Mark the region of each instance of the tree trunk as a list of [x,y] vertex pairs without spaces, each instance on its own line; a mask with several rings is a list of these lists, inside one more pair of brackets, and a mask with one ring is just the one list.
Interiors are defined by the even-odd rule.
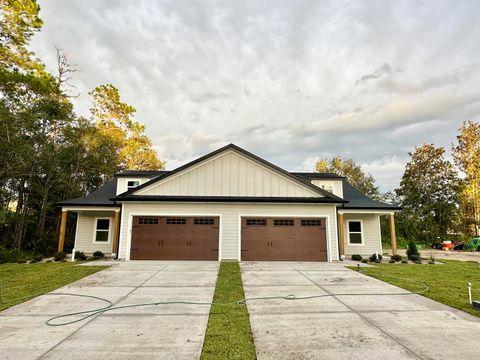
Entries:
[[25,181],[23,178],[20,182],[18,190],[18,196],[17,205],[15,213],[15,225],[13,233],[13,245],[16,250],[20,250],[21,248],[24,231],[25,215],[24,213]]

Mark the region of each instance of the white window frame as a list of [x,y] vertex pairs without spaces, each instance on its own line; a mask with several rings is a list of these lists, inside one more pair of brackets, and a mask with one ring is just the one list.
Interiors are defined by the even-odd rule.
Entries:
[[[109,244],[111,243],[112,231],[112,218],[110,217],[95,217],[94,220],[94,225],[93,240],[93,244]],[[108,241],[106,242],[100,241],[96,241],[97,229],[98,220],[109,220],[108,239]],[[106,231],[104,230],[99,230],[102,231]]]
[[[357,219],[351,219],[346,221],[346,231],[348,239],[348,245],[351,246],[364,246],[364,231],[363,220]],[[361,243],[351,243],[350,238],[350,233],[349,226],[350,222],[359,222],[361,227],[361,231],[359,232],[352,232],[356,234],[360,233],[361,237]]]
[[[137,179],[127,178],[125,182],[126,191],[128,191],[132,189],[134,189],[140,186],[141,184],[141,179]],[[128,184],[131,181],[137,181],[138,183],[138,185],[134,187],[129,187]]]

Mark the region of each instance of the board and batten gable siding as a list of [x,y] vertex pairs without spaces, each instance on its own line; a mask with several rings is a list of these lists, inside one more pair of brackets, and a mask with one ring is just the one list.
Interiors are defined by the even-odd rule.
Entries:
[[[380,225],[380,216],[377,214],[344,214],[345,230],[345,255],[359,254],[369,256],[373,254],[377,251],[382,254],[381,230]],[[348,220],[358,220],[362,221],[363,245],[350,245],[348,238]]]
[[330,192],[339,197],[343,198],[343,185],[342,181],[336,180],[321,180],[315,179],[311,181],[312,184]]
[[272,217],[277,216],[290,217],[327,217],[327,237],[329,252],[329,260],[338,260],[338,252],[337,247],[338,241],[337,234],[336,209],[334,205],[303,204],[268,204],[252,203],[244,204],[234,203],[230,204],[225,203],[135,203],[125,202],[122,208],[122,219],[121,223],[119,257],[127,260],[130,249],[131,225],[132,216],[143,215],[202,216],[220,216],[220,234],[221,242],[219,252],[221,259],[231,259],[238,260],[240,252],[240,226],[240,216],[249,216]]
[[136,192],[135,195],[174,195],[197,196],[235,196],[268,197],[324,197],[322,195],[299,182],[233,150],[228,150],[215,156],[183,170]]
[[[75,238],[75,250],[84,252],[87,254],[91,254],[96,251],[101,251],[106,254],[111,254],[112,250],[112,242],[111,242],[113,235],[112,231],[113,215],[111,212],[90,212],[92,213],[84,212],[79,212],[77,215],[77,224]],[[94,243],[95,230],[96,222],[96,218],[106,218],[110,219],[110,241],[107,243]]]

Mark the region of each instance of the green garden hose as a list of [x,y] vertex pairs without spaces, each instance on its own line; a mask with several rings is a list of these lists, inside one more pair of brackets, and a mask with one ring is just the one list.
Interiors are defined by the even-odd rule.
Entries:
[[[307,300],[327,297],[346,296],[389,296],[422,294],[430,289],[425,283],[411,280],[412,279],[400,279],[419,285],[423,286],[423,289],[414,292],[388,293],[352,293],[330,294],[324,294],[305,296],[297,296],[293,294],[282,296],[270,296],[247,298],[229,302],[213,302],[177,301],[166,301],[143,303],[116,306],[109,300],[98,296],[69,293],[49,293],[44,295],[53,296],[67,296],[87,298],[102,301],[109,305],[94,309],[70,313],[55,316],[46,320],[45,324],[49,326],[64,326],[80,322],[96,315],[111,311],[130,308],[134,308],[150,306],[171,305],[187,305],[210,306],[215,305],[220,306],[245,305],[249,302],[258,301],[283,300],[291,301],[302,300]],[[81,315],[78,319],[56,322],[55,320],[63,319]],[[22,299],[12,299],[8,301],[4,301],[0,297],[1,303],[16,302]]]

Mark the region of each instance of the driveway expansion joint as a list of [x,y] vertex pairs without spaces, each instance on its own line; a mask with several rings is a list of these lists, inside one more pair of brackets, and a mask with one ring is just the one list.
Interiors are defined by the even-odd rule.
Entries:
[[[360,312],[356,310],[338,298],[338,296],[333,293],[329,291],[313,280],[306,275],[300,270],[297,269],[290,265],[291,268],[323,291],[324,291],[342,304],[360,317],[366,322],[387,336],[402,347],[408,352],[414,356],[419,359],[425,359],[421,356],[404,344],[396,337],[380,327],[374,322],[366,317]],[[388,311],[382,311],[385,312],[390,312]],[[308,271],[307,269],[303,271]],[[346,271],[351,271],[350,269]]]
[[[63,343],[69,339],[78,332],[86,326],[94,321],[94,320],[103,315],[103,313],[94,316],[78,328],[49,349],[37,358],[42,359],[49,353]],[[171,264],[169,263],[163,267],[159,270],[155,271],[153,274],[136,286],[126,294],[113,303],[112,301],[112,307],[128,297],[131,294],[139,288],[145,283],[163,270]],[[107,269],[103,271],[109,271]]]

